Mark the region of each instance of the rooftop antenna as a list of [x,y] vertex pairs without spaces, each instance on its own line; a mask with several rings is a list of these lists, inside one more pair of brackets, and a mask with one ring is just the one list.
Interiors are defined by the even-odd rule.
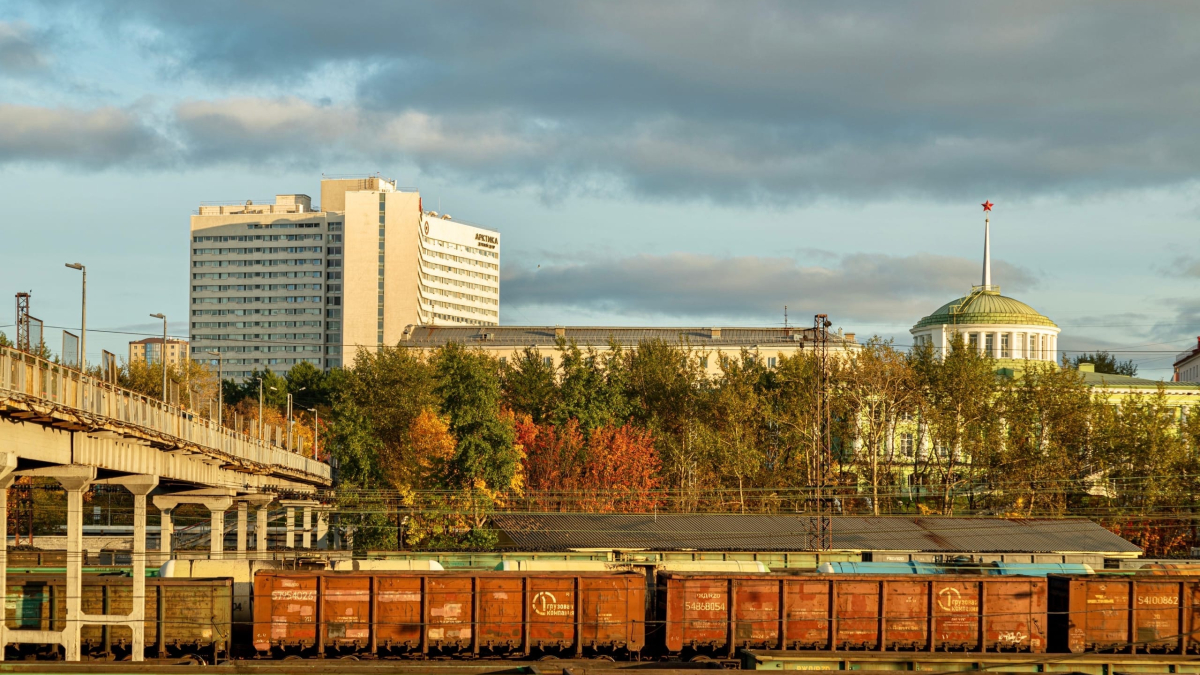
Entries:
[[788,328],[788,322],[787,305],[784,305],[784,329]]

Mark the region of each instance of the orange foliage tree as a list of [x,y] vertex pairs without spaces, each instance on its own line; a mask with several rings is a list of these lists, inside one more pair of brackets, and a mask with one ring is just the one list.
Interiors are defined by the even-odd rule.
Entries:
[[516,422],[517,441],[524,447],[528,501],[532,507],[544,509],[562,509],[592,512],[645,512],[657,506],[655,492],[660,486],[659,472],[661,465],[650,431],[628,424],[618,427],[610,425],[597,427],[585,439],[574,419],[561,426],[534,423],[528,415]]

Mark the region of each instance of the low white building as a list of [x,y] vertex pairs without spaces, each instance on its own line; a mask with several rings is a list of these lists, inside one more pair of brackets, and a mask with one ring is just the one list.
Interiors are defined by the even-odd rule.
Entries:
[[1177,382],[1200,382],[1200,337],[1197,337],[1197,345],[1188,351],[1182,352],[1177,355],[1174,365],[1174,371],[1173,380]]

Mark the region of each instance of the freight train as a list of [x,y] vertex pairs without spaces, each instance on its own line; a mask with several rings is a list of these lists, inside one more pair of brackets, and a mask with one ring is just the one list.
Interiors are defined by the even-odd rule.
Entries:
[[[756,573],[740,569],[694,572],[622,567],[606,570],[515,570],[460,572],[431,569],[371,570],[372,565],[348,565],[359,570],[252,570],[241,579],[147,579],[146,657],[188,657],[209,662],[227,658],[452,658],[587,658],[611,660],[664,659],[735,659],[739,650],[1071,653],[1102,652],[1199,654],[1200,642],[1189,636],[1200,627],[1200,579],[1162,564],[1138,573],[1022,576],[984,572],[966,574]],[[11,629],[61,630],[65,613],[62,579],[29,575],[9,580],[7,622]],[[83,610],[91,615],[128,613],[131,588],[127,577],[84,577]],[[88,626],[83,635],[85,652],[129,657],[128,628]],[[57,647],[9,646],[12,657],[49,655]],[[214,562],[189,571],[212,575]]]
[[949,652],[1043,652],[1113,651],[1190,654],[1200,652],[1200,642],[1179,637],[1200,622],[1200,579],[1158,576],[876,575],[801,573],[658,573],[652,587],[641,570],[606,572],[259,572],[255,578],[252,641],[257,658],[343,657],[460,658],[734,659],[739,649]]

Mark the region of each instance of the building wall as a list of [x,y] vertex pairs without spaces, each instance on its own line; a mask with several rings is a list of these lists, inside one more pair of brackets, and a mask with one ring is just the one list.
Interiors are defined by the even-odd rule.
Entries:
[[244,377],[254,370],[267,368],[283,373],[303,360],[324,368],[326,257],[329,231],[326,213],[303,211],[303,204],[283,205],[290,213],[209,213],[191,217],[190,317],[191,350],[193,360],[213,360],[206,352],[220,349],[226,371],[232,378]]
[[[130,342],[128,346],[129,350],[128,357],[130,363],[137,361],[147,361],[151,363],[161,362],[163,351],[161,338],[154,340],[146,340]],[[180,340],[168,340],[166,350],[166,364],[176,366],[181,365],[187,357],[189,342]]]
[[[269,368],[282,373],[304,360],[325,369],[351,363],[357,350],[400,342],[407,326],[435,323],[497,325],[499,312],[499,235],[494,231],[422,212],[420,194],[414,190],[397,190],[393,181],[374,178],[322,180],[320,211],[313,212],[306,195],[277,195],[275,204],[203,205],[191,221],[191,327],[193,359],[212,360],[205,352],[220,348],[231,377],[245,377],[255,369]],[[270,277],[285,272],[304,273],[303,277]],[[287,234],[304,234],[304,240],[287,241]],[[431,274],[436,263],[450,271]],[[280,241],[262,240],[262,236],[284,236]],[[289,283],[303,288],[274,288]],[[471,290],[467,284],[487,287]]]
[[[949,349],[955,332],[961,333],[966,344],[974,344],[982,354],[987,351],[989,335],[991,339],[991,354],[997,359],[1034,360],[1057,362],[1057,335],[1060,329],[1050,326],[1035,326],[1012,324],[957,324],[928,326],[911,330],[916,345],[928,340],[939,354]],[[1032,351],[1030,339],[1037,339]],[[1004,344],[1006,335],[1008,340],[1007,349]]]

